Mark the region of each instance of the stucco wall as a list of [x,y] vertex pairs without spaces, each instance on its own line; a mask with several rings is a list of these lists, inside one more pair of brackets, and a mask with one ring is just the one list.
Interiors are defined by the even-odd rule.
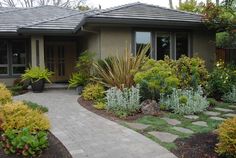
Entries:
[[36,46],[36,42],[38,39],[39,43],[39,66],[41,67],[45,67],[44,56],[44,37],[42,36],[32,36],[31,39],[31,62],[32,66],[38,66],[37,63],[37,59]]
[[103,28],[101,29],[100,38],[101,58],[104,58],[110,56],[115,55],[119,53],[124,52],[126,48],[130,49],[131,51],[132,31],[130,28]]
[[96,54],[96,58],[99,59],[100,57],[100,47],[99,36],[100,38],[99,33],[93,33],[95,34],[91,34],[87,36],[87,42],[86,47],[87,45],[87,50],[92,53],[95,53]]
[[193,52],[194,56],[198,56],[204,59],[206,63],[207,68],[211,69],[213,66],[216,60],[216,56],[215,53],[216,49],[215,44],[215,33],[206,32],[202,31],[197,31],[193,32]]
[[14,80],[18,79],[16,78],[12,77],[14,78],[0,78],[0,83],[3,83],[8,86],[12,86],[14,82]]

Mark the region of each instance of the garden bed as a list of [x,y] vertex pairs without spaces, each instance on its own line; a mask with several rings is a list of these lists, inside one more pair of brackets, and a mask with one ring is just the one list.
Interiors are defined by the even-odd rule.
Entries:
[[215,146],[218,142],[217,137],[217,135],[213,133],[199,133],[201,134],[196,134],[194,135],[189,138],[177,139],[175,142],[176,146],[177,144],[177,149],[171,150],[174,154],[180,158],[220,158],[215,151]]
[[[43,151],[43,153],[37,158],[72,158],[72,157],[68,151],[64,146],[53,134],[49,132],[48,136],[49,144],[49,148]],[[22,156],[10,155],[6,155],[2,149],[0,149],[0,158],[22,158]]]
[[123,118],[123,119],[116,116],[112,113],[107,111],[108,110],[99,110],[93,107],[93,101],[87,101],[85,100],[81,97],[78,98],[78,103],[83,107],[92,112],[103,117],[112,121],[118,122],[123,121],[127,121],[127,122],[136,120],[143,117],[144,116],[146,116],[140,112],[134,115],[126,117],[127,118]]

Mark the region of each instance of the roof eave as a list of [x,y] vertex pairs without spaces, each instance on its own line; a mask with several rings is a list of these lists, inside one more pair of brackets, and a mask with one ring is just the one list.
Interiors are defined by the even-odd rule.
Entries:
[[17,31],[18,33],[27,34],[51,34],[55,35],[53,34],[62,35],[72,35],[74,34],[74,30],[72,29],[45,29],[29,28],[18,28]]

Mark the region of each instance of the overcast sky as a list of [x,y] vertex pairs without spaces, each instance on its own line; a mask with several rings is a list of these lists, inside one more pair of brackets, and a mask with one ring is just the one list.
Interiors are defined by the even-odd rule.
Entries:
[[[100,3],[102,9],[114,6],[121,5],[129,3],[137,2],[137,1],[145,3],[157,5],[167,7],[169,7],[169,0],[87,0],[87,5],[95,7],[98,7]],[[173,0],[174,7],[175,6],[177,6],[179,0]],[[204,1],[204,2],[207,0],[198,0],[199,2]],[[181,0],[183,1],[185,0]]]

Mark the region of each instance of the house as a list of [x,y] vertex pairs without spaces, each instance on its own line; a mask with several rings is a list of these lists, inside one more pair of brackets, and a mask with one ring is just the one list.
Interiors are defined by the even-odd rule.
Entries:
[[155,59],[163,59],[165,55],[169,55],[172,59],[177,59],[183,54],[190,56],[197,55],[205,59],[208,67],[211,67],[215,60],[215,32],[207,29],[202,21],[201,15],[140,3],[139,2],[102,10],[97,10],[84,12],[53,6],[45,6],[30,8],[0,8],[0,82],[4,82],[9,85],[22,73],[28,65],[46,67],[55,73],[53,80],[55,82],[67,81],[74,69],[75,63],[80,53],[85,50],[96,53],[96,58],[104,58],[123,51],[127,48],[131,49],[135,53],[142,45],[151,44],[150,56]]

